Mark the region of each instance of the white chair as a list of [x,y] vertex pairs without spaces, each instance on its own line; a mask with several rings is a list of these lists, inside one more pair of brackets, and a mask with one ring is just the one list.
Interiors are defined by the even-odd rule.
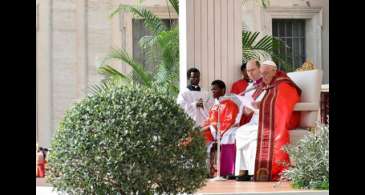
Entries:
[[297,72],[291,72],[287,74],[298,86],[302,91],[301,98],[300,102],[295,105],[294,111],[300,111],[300,124],[298,128],[289,130],[291,144],[295,144],[306,135],[310,132],[306,128],[311,128],[316,126],[316,121],[318,121],[318,116],[320,108],[320,98],[322,78],[322,71],[317,69],[314,70]]

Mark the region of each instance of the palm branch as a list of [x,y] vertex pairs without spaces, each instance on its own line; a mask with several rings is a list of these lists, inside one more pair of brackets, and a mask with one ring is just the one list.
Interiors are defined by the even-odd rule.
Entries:
[[178,86],[179,80],[178,73],[169,71],[167,70],[165,65],[164,64],[160,64],[158,67],[159,70],[156,73],[154,77],[154,84],[159,90],[172,96],[177,96],[179,89],[178,91]]
[[88,88],[88,95],[96,95],[100,94],[99,95],[104,92],[111,88],[114,85],[118,83],[116,81],[107,79],[108,80],[103,80],[99,83],[93,85],[89,87]]
[[285,60],[285,56],[280,55],[276,53],[275,54],[275,49],[280,47],[284,47],[288,48],[288,46],[282,41],[276,38],[269,35],[265,35],[265,36],[258,40],[257,39],[258,35],[259,37],[260,32],[253,32],[243,31],[242,34],[242,51],[243,61],[246,62],[251,59],[256,59],[260,61],[271,59],[275,61],[287,71],[289,71],[290,67],[289,63]]
[[[132,57],[130,57],[128,53],[123,49],[112,49],[112,50],[107,57],[103,60],[103,65],[111,60],[119,60],[124,62],[130,66],[133,70],[133,72],[141,83],[142,84],[147,86],[151,86],[152,78],[151,74],[144,69],[143,65],[140,64],[134,61]],[[125,76],[117,70],[116,70],[109,66],[110,67],[106,68],[108,70],[107,73],[113,73],[114,76],[121,77],[122,80],[125,80],[126,76]],[[105,69],[105,67],[102,71],[104,70],[105,73]],[[129,79],[130,81],[134,79]]]
[[116,69],[109,65],[102,65],[98,70],[99,73],[107,77],[107,79],[117,80],[121,82],[122,83],[127,84],[131,82],[131,79],[127,76],[122,73]]
[[179,0],[169,0],[169,2],[172,6],[177,14],[179,14]]
[[136,17],[140,17],[140,18],[144,19],[144,24],[147,29],[152,33],[155,35],[167,29],[166,25],[155,15],[149,10],[143,7],[135,5],[120,5],[117,9],[112,12],[111,17],[124,11],[124,12],[128,12],[132,14]]
[[270,0],[260,0],[261,4],[264,8],[267,8],[270,4]]
[[[146,71],[141,64],[134,62],[132,58],[123,50],[113,50],[106,58],[104,62],[110,59],[117,59],[125,62],[132,67],[133,71],[130,75],[125,75],[109,66],[103,66],[102,73],[111,79],[117,79],[127,81],[125,78],[129,78],[129,82],[135,81],[139,81],[146,86],[153,87],[155,84],[161,87],[167,92],[175,93],[176,89],[178,89],[178,76],[179,54],[179,42],[178,29],[175,25],[168,29],[159,18],[152,14],[152,12],[144,8],[137,5],[121,5],[110,15],[113,16],[122,11],[130,12],[135,16],[144,19],[144,25],[152,34],[141,38],[138,43],[139,45],[144,51],[147,56],[147,60],[149,60],[155,64],[159,64],[156,68],[153,73]],[[169,0],[170,3],[178,14],[178,1],[174,0]]]
[[144,50],[148,50],[152,48],[157,46],[158,44],[158,38],[160,37],[153,35],[146,35],[142,37],[141,38],[138,42],[138,45]]

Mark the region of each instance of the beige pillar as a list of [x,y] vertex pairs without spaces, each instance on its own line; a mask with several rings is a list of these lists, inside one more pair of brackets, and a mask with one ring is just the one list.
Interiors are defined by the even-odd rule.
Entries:
[[51,94],[52,88],[52,82],[51,78],[52,68],[52,7],[53,0],[38,0],[38,5],[37,32],[36,34],[37,38],[36,49],[37,53],[36,62],[37,70],[36,68],[37,88],[37,110],[37,140],[41,146],[49,147],[50,142],[53,130],[52,119],[52,98]]
[[88,86],[88,43],[87,34],[88,30],[87,9],[87,5],[88,1],[86,0],[78,0],[76,3],[77,7],[76,12],[76,18],[77,26],[76,30],[77,36],[76,42],[77,40],[77,73],[78,75],[76,76],[77,82],[77,97],[80,98],[84,97],[86,95]]
[[186,73],[187,69],[194,66],[198,68],[201,72],[201,85],[204,89],[208,90],[212,81],[216,79],[220,79],[224,81],[229,89],[233,82],[239,78],[239,70],[241,63],[242,56],[241,45],[241,31],[242,27],[241,18],[241,0],[187,0],[185,1],[180,1],[179,25],[180,35],[180,88],[184,88],[187,82]]

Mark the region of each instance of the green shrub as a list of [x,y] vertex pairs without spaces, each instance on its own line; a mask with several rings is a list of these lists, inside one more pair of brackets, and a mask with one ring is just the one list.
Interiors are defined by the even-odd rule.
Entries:
[[295,161],[295,166],[283,171],[282,179],[291,180],[293,187],[297,188],[314,189],[329,189],[329,126],[321,124],[315,130],[316,133],[312,133],[307,136],[301,140],[297,145],[293,146],[286,146],[284,150],[288,152],[291,159]]
[[[113,86],[86,98],[72,107],[66,114],[60,125],[52,142],[47,175],[47,180],[59,191],[64,191],[70,194],[127,194],[136,193],[140,194],[167,193],[191,193],[204,185],[207,172],[204,139],[199,133],[198,129],[193,128],[194,123],[175,102],[172,98],[150,89],[143,88],[139,86],[125,87],[117,87]],[[193,134],[199,134],[192,137],[190,144],[182,146],[178,143]]]

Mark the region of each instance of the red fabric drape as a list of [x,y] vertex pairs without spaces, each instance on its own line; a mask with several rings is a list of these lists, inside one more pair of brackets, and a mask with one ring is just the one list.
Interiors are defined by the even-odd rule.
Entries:
[[233,93],[238,95],[239,94],[246,90],[247,86],[248,86],[248,82],[246,80],[242,79],[240,80],[239,80],[233,83],[231,88],[230,93]]
[[45,165],[46,161],[44,160],[39,160],[38,165],[37,163],[36,177],[45,177]]

